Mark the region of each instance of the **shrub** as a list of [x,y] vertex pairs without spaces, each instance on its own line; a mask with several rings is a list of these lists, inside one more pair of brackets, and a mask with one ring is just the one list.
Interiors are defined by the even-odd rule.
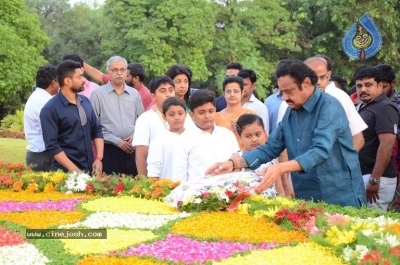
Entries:
[[6,129],[13,132],[23,132],[24,130],[24,126],[23,128],[24,120],[23,122],[24,117],[24,113],[22,108],[21,110],[16,110],[15,114],[10,114],[5,117],[4,118],[1,122],[1,127],[4,129]]

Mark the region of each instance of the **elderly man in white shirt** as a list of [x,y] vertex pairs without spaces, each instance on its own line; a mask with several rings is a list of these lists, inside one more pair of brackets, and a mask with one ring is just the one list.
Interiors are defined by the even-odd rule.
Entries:
[[331,71],[328,69],[327,62],[327,58],[319,56],[315,56],[307,59],[304,63],[312,69],[318,76],[318,80],[316,85],[320,88],[322,92],[329,94],[334,97],[340,102],[344,109],[346,113],[347,117],[349,121],[349,126],[352,134],[353,140],[353,147],[358,151],[362,148],[365,142],[362,132],[368,127],[356,110],[353,103],[348,95],[344,91],[340,89],[335,86],[334,82],[330,82]]
[[265,130],[268,134],[269,130],[269,118],[268,109],[264,103],[257,99],[253,93],[256,87],[257,77],[256,73],[250,69],[244,69],[240,71],[237,76],[242,78],[244,82],[244,86],[243,95],[241,102],[243,107],[249,109],[256,111],[257,115],[261,117],[263,121]]
[[39,116],[43,107],[59,90],[59,85],[56,76],[56,67],[51,65],[46,65],[39,68],[36,75],[36,88],[29,98],[25,106],[24,113],[24,127],[25,137],[29,144],[27,147],[26,161],[26,165],[31,167],[34,171],[51,171],[52,158],[49,152],[46,151],[42,133],[42,130]]

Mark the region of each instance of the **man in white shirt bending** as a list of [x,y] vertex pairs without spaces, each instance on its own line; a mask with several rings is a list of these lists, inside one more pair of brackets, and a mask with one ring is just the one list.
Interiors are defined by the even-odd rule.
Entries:
[[362,148],[365,142],[362,132],[368,127],[356,110],[353,103],[348,95],[344,91],[340,89],[335,86],[334,82],[330,82],[331,71],[328,69],[327,62],[327,58],[319,56],[315,56],[307,59],[304,63],[314,71],[318,75],[318,80],[316,85],[320,88],[322,92],[329,94],[334,97],[340,102],[344,109],[346,113],[347,117],[349,121],[349,126],[352,134],[353,140],[353,147],[358,151]]
[[59,90],[59,85],[56,76],[56,67],[51,65],[46,65],[39,68],[36,75],[36,89],[27,100],[24,111],[24,127],[25,137],[29,144],[26,148],[27,149],[26,158],[26,165],[31,167],[34,171],[51,171],[52,158],[49,152],[46,151],[42,133],[42,131],[39,114],[42,108]]

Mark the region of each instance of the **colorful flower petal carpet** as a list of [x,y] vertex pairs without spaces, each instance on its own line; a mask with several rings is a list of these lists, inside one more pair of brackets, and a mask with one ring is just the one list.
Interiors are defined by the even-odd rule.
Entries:
[[245,184],[239,178],[227,186],[194,192],[183,201],[179,201],[176,208],[167,204],[164,200],[179,184],[168,180],[149,179],[144,177],[114,176],[91,177],[84,174],[68,174],[61,172],[33,172],[25,166],[0,162],[0,264],[81,264],[291,264],[400,264],[400,213],[380,212],[365,208],[358,209],[279,197],[270,198],[254,194],[238,206],[235,211],[226,211],[227,206],[233,201]]

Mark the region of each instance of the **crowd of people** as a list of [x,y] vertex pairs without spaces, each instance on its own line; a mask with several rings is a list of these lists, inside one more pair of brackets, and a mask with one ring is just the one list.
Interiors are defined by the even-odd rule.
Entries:
[[[216,98],[214,93],[207,89],[200,89],[191,94],[192,70],[182,65],[172,65],[164,75],[153,78],[147,88],[143,83],[147,73],[141,63],[129,63],[121,56],[113,56],[107,62],[107,74],[85,63],[76,53],[64,56],[58,66],[47,65],[39,68],[36,77],[36,89],[28,99],[24,112],[24,129],[28,143],[25,163],[38,171],[62,170],[66,172],[86,172],[92,174],[142,175],[151,177],[185,181],[241,170],[251,170],[264,177],[255,192],[288,196],[359,208],[363,205],[387,211],[394,199],[399,176],[398,133],[400,103],[394,71],[389,65],[361,66],[356,69],[354,75],[355,88],[352,97],[342,90],[347,87],[346,80],[336,75],[333,79],[331,59],[321,54],[304,60],[282,60],[276,68],[276,91],[263,102],[258,99],[256,91],[257,74],[236,62],[227,65],[222,95]],[[84,77],[85,73],[102,86],[89,81]]]

